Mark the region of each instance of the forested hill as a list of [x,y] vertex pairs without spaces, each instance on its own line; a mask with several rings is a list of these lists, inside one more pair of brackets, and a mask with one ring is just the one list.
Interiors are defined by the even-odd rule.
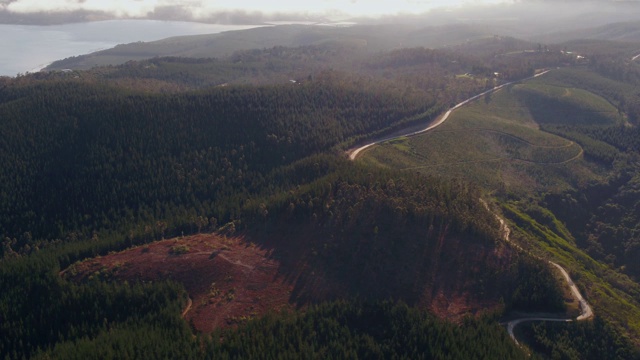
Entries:
[[[52,238],[62,236],[67,229],[108,227],[111,212],[121,217],[134,213],[139,217],[167,216],[164,211],[177,211],[177,204],[186,204],[204,214],[214,213],[216,217],[229,218],[229,214],[220,214],[215,210],[227,196],[258,191],[265,174],[272,169],[364,134],[385,130],[419,114],[422,121],[428,121],[439,109],[433,100],[419,93],[407,94],[400,89],[381,88],[370,82],[341,83],[340,79],[330,77],[298,85],[214,89],[171,96],[121,92],[113,88],[73,81],[46,83],[19,89],[4,88],[0,105],[2,136],[2,233],[11,238],[21,237],[26,231],[36,238]],[[18,248],[26,244],[19,240]]]
[[[158,59],[111,68],[100,68],[86,72],[51,72],[3,80],[6,85],[0,88],[1,140],[3,170],[0,229],[17,250],[35,239],[59,238],[71,231],[89,232],[110,227],[115,220],[176,218],[169,213],[181,212],[180,218],[208,215],[228,222],[239,210],[226,210],[225,201],[254,194],[267,185],[262,180],[271,170],[306,156],[418,123],[427,123],[449,105],[503,81],[494,77],[493,66],[516,79],[530,75],[534,67],[558,60],[558,53],[542,53],[522,59],[517,57],[497,61],[450,52],[417,48],[400,50],[365,58],[354,48],[330,45],[291,49],[279,48],[243,53],[225,60]],[[257,86],[233,86],[257,73],[263,75]],[[289,82],[292,67],[304,69],[295,80]],[[184,210],[175,205],[189,204]],[[475,75],[453,76],[471,72]],[[338,70],[327,69],[334,64]]]
[[[151,351],[156,355],[205,356],[178,313],[185,293],[176,283],[136,284],[103,282],[97,278],[83,285],[59,278],[58,271],[75,261],[162,238],[209,229],[262,235],[276,256],[302,248],[299,267],[292,270],[301,273],[297,301],[304,303],[361,296],[374,302],[394,295],[416,304],[433,302],[430,293],[436,290],[459,297],[471,291],[482,291],[465,298],[493,307],[508,306],[541,308],[560,298],[549,271],[528,258],[498,244],[494,217],[479,203],[476,190],[373,168],[355,167],[346,160],[326,155],[302,159],[356,135],[386,128],[425,110],[423,98],[404,97],[388,89],[351,87],[330,82],[255,88],[225,88],[171,95],[144,94],[74,81],[36,83],[33,87],[4,88],[2,110],[3,150],[3,245],[1,273],[2,355],[19,356],[68,357],[70,353],[109,353],[117,347],[116,356]],[[550,295],[532,302],[513,293],[526,294],[530,282],[537,282]],[[245,331],[261,338],[271,327],[271,321],[249,324]],[[447,276],[455,268],[476,272],[476,278]],[[490,339],[479,335],[476,346],[494,352]],[[475,250],[441,262],[469,244]],[[232,343],[211,344],[210,352],[217,353]],[[519,353],[501,339],[501,352]],[[356,348],[350,339],[342,338],[346,352]],[[474,322],[462,331],[473,333]],[[286,326],[305,327],[304,322]],[[358,324],[345,324],[355,330]]]
[[[403,299],[422,310],[412,310],[406,319],[385,320],[391,308],[374,306],[376,316],[367,318],[380,328],[365,326],[373,331],[360,347],[360,310],[345,318],[341,313],[366,306],[358,303],[337,305],[335,318],[324,318],[332,331],[317,344],[323,349],[329,343],[345,352],[370,350],[402,353],[402,348],[415,345],[420,353],[427,344],[438,354],[440,337],[453,340],[460,334],[477,353],[520,354],[492,317],[470,320],[456,327],[423,314],[425,306],[438,308],[441,316],[456,310],[437,304],[443,301],[499,311],[505,306],[520,309],[562,309],[562,299],[549,268],[525,254],[520,254],[497,239],[497,221],[478,200],[479,193],[473,187],[359,165],[325,155],[308,158],[275,171],[265,183],[275,185],[261,197],[253,197],[242,206],[234,221],[219,228],[220,234],[249,233],[251,239],[271,251],[273,259],[283,259],[285,275],[297,280],[291,298],[301,305],[326,300],[359,298],[371,304],[386,298]],[[116,356],[149,353],[159,356],[201,357],[220,352],[252,353],[255,346],[241,340],[247,335],[265,351],[277,351],[278,343],[313,344],[316,340],[307,336],[309,321],[321,321],[312,314],[298,321],[298,315],[250,321],[236,332],[223,333],[221,342],[219,334],[196,339],[179,316],[186,295],[178,284],[161,282],[145,283],[102,280],[101,275],[116,269],[102,268],[81,284],[60,278],[59,270],[73,261],[96,255],[109,256],[107,252],[160,238],[177,229],[184,232],[199,231],[201,226],[217,228],[216,218],[196,217],[191,203],[171,205],[189,211],[186,218],[178,211],[167,213],[167,224],[131,217],[122,226],[113,221],[111,229],[129,234],[101,232],[88,237],[82,234],[69,234],[65,244],[50,245],[29,255],[6,254],[0,272],[3,281],[0,294],[3,338],[0,343],[0,351],[11,356],[38,354],[44,358],[68,358],[74,354],[112,354]],[[437,327],[433,335],[406,333],[406,326]],[[216,205],[228,211],[242,202],[225,201]],[[272,326],[289,328],[274,339]],[[386,339],[397,339],[393,349],[386,349]],[[401,326],[383,329],[388,320]],[[466,353],[472,350],[449,349],[445,351]],[[140,230],[136,225],[146,221],[148,227]],[[345,334],[335,339],[335,330]],[[281,349],[282,354],[292,353],[290,349]],[[302,348],[301,352],[312,353],[312,349]],[[277,190],[277,184],[289,191]],[[215,284],[204,283],[205,289]]]
[[95,66],[115,65],[157,57],[222,58],[247,50],[277,47],[299,47],[329,44],[341,44],[358,47],[372,53],[387,51],[401,47],[423,47],[436,48],[483,38],[497,33],[493,27],[467,24],[441,26],[389,24],[385,25],[327,26],[292,25],[268,26],[239,31],[233,31],[217,34],[176,37],[147,43],[139,42],[119,45],[111,49],[104,50],[90,54],[72,57],[54,62],[46,69],[88,69]]
[[[530,76],[536,68],[563,61],[561,53],[543,52],[496,59],[420,48],[400,50],[365,58],[355,50],[332,45],[297,49],[277,48],[244,53],[226,60],[159,59],[88,71],[43,73],[0,80],[0,229],[2,240],[0,256],[0,358],[68,358],[86,353],[106,357],[200,358],[217,354],[254,354],[254,344],[273,354],[278,343],[298,346],[301,353],[315,354],[309,347],[335,345],[342,353],[385,357],[389,354],[412,354],[439,341],[451,344],[471,343],[469,348],[442,346],[454,358],[464,358],[472,349],[485,358],[495,356],[517,358],[522,354],[497,326],[496,315],[507,309],[563,311],[566,306],[553,274],[544,263],[501,240],[498,220],[479,200],[483,193],[474,185],[347,161],[343,149],[353,144],[412,125],[428,123],[454,102],[506,81]],[[237,330],[205,336],[194,334],[180,314],[189,297],[184,284],[171,281],[171,269],[152,269],[166,280],[147,283],[136,277],[123,280],[101,275],[118,271],[106,266],[77,283],[59,274],[76,262],[116,252],[168,238],[174,241],[202,231],[216,231],[219,237],[240,236],[248,247],[259,246],[282,266],[277,270],[294,287],[288,301],[301,308],[326,301],[347,301],[313,308],[305,315],[298,313],[251,320]],[[313,61],[293,80],[290,71],[319,53],[330,58],[331,51],[345,55],[336,64]],[[321,322],[328,332],[320,345],[307,337],[310,322]],[[427,309],[459,321],[459,328],[424,315]],[[402,300],[417,309],[382,304],[389,298]],[[486,314],[478,319],[464,320],[464,313]],[[255,73],[264,75],[257,85],[247,80]],[[197,284],[215,294],[216,284]],[[380,328],[367,326],[367,318],[375,318]],[[436,328],[434,335],[424,336],[424,327]],[[271,335],[288,328],[284,340]],[[497,77],[495,68],[509,76]],[[323,319],[328,311],[336,318]]]

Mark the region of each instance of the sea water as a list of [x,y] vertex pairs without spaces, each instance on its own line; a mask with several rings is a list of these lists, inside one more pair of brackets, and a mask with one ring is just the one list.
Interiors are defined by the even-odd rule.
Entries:
[[142,20],[111,20],[104,21],[47,26],[17,25],[0,24],[0,76],[15,76],[20,73],[33,72],[38,71],[54,61],[70,57],[89,53],[113,47],[120,44],[142,41],[153,41],[175,36],[219,33],[224,31],[248,29],[256,26],[236,25],[222,25],[172,21]]

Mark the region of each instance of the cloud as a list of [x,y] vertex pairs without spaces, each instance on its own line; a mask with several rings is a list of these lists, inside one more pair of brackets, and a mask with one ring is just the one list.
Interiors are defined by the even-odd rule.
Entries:
[[158,4],[158,0],[111,0],[107,1],[99,0],[16,0],[8,3],[5,8],[7,11],[19,14],[23,14],[41,12],[72,12],[76,11],[99,12],[104,12],[111,13],[117,16],[144,16],[149,12],[153,11]]
[[[207,18],[216,14],[240,11],[246,14],[256,13],[271,14],[294,13],[303,14],[342,13],[357,15],[374,15],[424,12],[434,7],[450,6],[454,4],[470,4],[505,2],[505,0],[369,0],[341,0],[289,1],[267,2],[263,0],[224,0],[220,1],[202,0],[0,0],[0,9],[17,14],[25,14],[42,12],[59,13],[80,11],[109,13],[121,17],[145,17],[149,14],[157,13],[166,16],[191,16],[195,18]],[[169,13],[174,10],[178,13]]]

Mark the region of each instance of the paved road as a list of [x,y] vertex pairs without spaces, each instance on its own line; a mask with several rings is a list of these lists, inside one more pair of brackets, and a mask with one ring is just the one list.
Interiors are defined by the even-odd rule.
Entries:
[[538,321],[565,322],[580,321],[591,319],[594,315],[591,307],[583,297],[565,269],[558,264],[551,261],[549,261],[550,264],[558,268],[564,277],[571,289],[572,294],[579,303],[581,314],[576,319],[568,318],[560,318],[538,317],[534,316],[515,319],[507,323],[507,330],[510,336],[517,345],[519,345],[514,333],[514,330],[517,325],[523,322]]
[[[551,261],[547,261],[553,266],[559,269],[570,288],[574,298],[578,301],[581,313],[575,320],[570,318],[556,318],[542,317],[533,315],[529,316],[524,316],[520,318],[514,319],[507,323],[507,330],[510,336],[517,345],[519,345],[514,333],[515,327],[522,322],[537,321],[567,322],[588,320],[594,316],[592,308],[584,298],[566,270],[560,265]],[[518,244],[511,242],[510,235],[511,230],[510,229],[503,218],[494,213],[494,214],[500,223],[500,230],[505,241],[510,243],[518,249],[523,250]],[[487,210],[491,211],[487,203],[482,198],[480,200]]]
[[[382,138],[348,152],[350,160],[354,160],[363,150],[380,143],[402,137],[414,136],[431,130],[439,126],[447,120],[453,111],[487,94],[492,93],[519,81],[506,83],[474,96],[458,104],[451,108],[434,122],[423,129],[416,131],[408,131],[402,134]],[[592,318],[593,314],[592,308],[583,297],[565,269],[557,263],[549,261],[549,263],[559,269],[570,287],[573,296],[579,302],[581,314],[574,321],[580,321]],[[535,321],[570,322],[574,320],[570,318],[557,318],[539,317],[531,316],[512,320],[507,325],[507,329],[509,334],[516,344],[519,344],[514,334],[514,328],[522,322]],[[496,215],[501,225],[501,231],[505,241],[510,242],[510,230],[505,221],[500,216]],[[545,71],[520,81],[528,80],[548,73],[550,70]],[[487,209],[489,209],[488,205],[482,200],[481,200]],[[640,54],[633,59],[640,57]],[[517,247],[520,248],[517,244],[513,244]]]
[[508,323],[507,328],[508,333],[516,344],[516,345],[520,345],[516,338],[514,334],[514,330],[515,326],[523,322],[536,321],[541,321],[564,322],[570,322],[574,320],[570,319],[559,319],[540,317],[530,317],[526,318],[522,318],[511,321]]
[[448,110],[435,121],[423,129],[415,131],[408,130],[407,132],[396,135],[385,137],[374,141],[358,148],[353,149],[348,152],[350,160],[354,160],[363,150],[380,143],[402,137],[409,137],[424,133],[438,127],[448,119],[452,112],[465,105],[481,97],[499,90],[507,86],[521,81],[525,81],[531,79],[541,76],[549,72],[551,70],[546,70],[531,77],[525,79],[507,83],[500,85],[474,96],[459,103]]
[[583,297],[565,269],[558,264],[551,261],[549,261],[550,264],[556,267],[560,270],[571,289],[573,296],[578,300],[581,312],[581,315],[576,318],[577,321],[588,319],[593,317],[593,311],[591,307]]
[[[512,320],[507,323],[507,330],[510,336],[517,345],[519,345],[514,333],[515,327],[522,322],[537,321],[567,322],[588,320],[594,316],[592,308],[584,298],[571,278],[566,270],[560,265],[554,262],[548,261],[551,265],[559,269],[570,288],[574,298],[578,301],[581,313],[575,320],[571,318],[554,318],[534,316],[527,316]],[[508,242],[510,242],[509,236],[510,230],[503,219],[497,216],[501,224],[501,229],[504,235],[504,239]],[[483,200],[484,205],[488,207]],[[517,244],[516,247],[520,248]]]

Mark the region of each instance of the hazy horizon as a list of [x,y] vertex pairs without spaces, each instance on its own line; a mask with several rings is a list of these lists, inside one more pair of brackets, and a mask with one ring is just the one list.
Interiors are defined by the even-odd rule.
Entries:
[[355,17],[373,17],[423,14],[435,9],[453,9],[472,6],[503,4],[512,4],[515,0],[367,0],[328,0],[308,2],[281,2],[270,4],[255,0],[220,1],[212,2],[197,0],[119,0],[113,1],[89,0],[80,1],[72,0],[0,0],[0,23],[23,22],[38,24],[73,22],[125,18],[159,19],[227,23],[258,23],[266,21],[309,19],[343,20]]
[[[357,1],[341,0],[328,0],[302,5],[282,3],[268,7],[255,1],[240,0],[233,3],[236,10],[224,10],[226,4],[232,9],[232,4],[227,2],[213,6],[197,0],[123,0],[108,2],[93,0],[78,1],[74,0],[45,1],[39,0],[0,0],[0,24],[12,24],[16,26],[0,28],[4,35],[0,40],[3,52],[0,56],[0,74],[13,76],[20,72],[33,71],[53,61],[84,54],[126,43],[157,40],[167,37],[219,32],[219,30],[207,30],[205,26],[233,26],[241,24],[247,28],[269,23],[296,22],[353,21],[359,24],[394,23],[422,28],[455,24],[479,24],[490,27],[494,34],[511,36],[531,41],[546,42],[557,32],[574,31],[564,38],[580,37],[586,29],[618,22],[640,20],[640,6],[638,1],[565,2],[552,4],[544,1],[485,0],[470,1],[466,0],[442,1],[399,0],[393,7],[390,0]],[[135,31],[122,26],[100,31],[102,20],[126,19],[133,21],[130,25]],[[166,24],[157,26],[150,22],[134,23],[140,19],[168,21],[177,24],[184,23],[181,30]],[[71,26],[80,23],[92,23],[97,25],[87,26]],[[140,15],[145,12],[145,16],[133,19],[128,16]],[[366,6],[367,10],[358,15],[358,10]],[[41,29],[30,25],[50,25]],[[286,9],[288,13],[278,13],[278,9]],[[351,11],[352,15],[347,16],[345,11]]]
[[606,14],[614,10],[622,21],[634,21],[640,19],[629,14],[638,14],[639,0],[590,0],[586,1],[574,0],[557,2],[546,0],[342,0],[328,0],[305,2],[281,2],[270,4],[255,0],[220,1],[212,2],[201,0],[116,0],[112,1],[94,0],[0,0],[0,24],[49,25],[119,19],[138,19],[200,22],[212,24],[245,25],[255,25],[283,21],[293,22],[298,21],[323,22],[328,21],[352,21],[356,18],[358,22],[383,21],[399,22],[410,21],[416,17],[425,17],[427,21],[441,24],[450,21],[491,21],[491,16],[496,16],[498,20],[503,19],[506,12],[511,17],[523,18],[531,23],[544,23],[550,18],[566,17],[590,11],[596,14]]
[[35,72],[54,61],[73,56],[85,54],[109,48],[119,44],[140,41],[152,41],[174,36],[218,33],[224,31],[246,29],[252,26],[222,25],[204,24],[198,23],[149,20],[111,20],[88,23],[57,25],[44,27],[40,26],[0,24],[0,31],[4,36],[0,38],[0,48],[4,49],[0,55],[0,76],[15,76],[19,73]]

